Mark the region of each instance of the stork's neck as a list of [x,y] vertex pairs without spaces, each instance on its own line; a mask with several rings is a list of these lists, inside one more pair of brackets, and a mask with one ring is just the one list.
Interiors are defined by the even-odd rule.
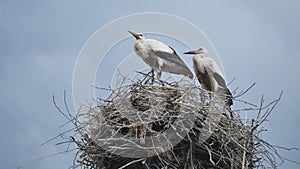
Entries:
[[135,43],[135,46],[138,48],[142,48],[143,45],[144,47],[145,38],[139,38],[141,39],[137,39]]
[[145,40],[145,37],[141,37],[136,40],[141,42]]
[[139,52],[146,49],[143,48],[145,48],[144,45],[145,47],[144,41],[145,43],[145,38],[140,38],[138,39],[137,39],[135,43],[134,48],[136,52]]
[[198,58],[203,58],[207,57],[207,54],[205,53],[201,53],[194,56]]

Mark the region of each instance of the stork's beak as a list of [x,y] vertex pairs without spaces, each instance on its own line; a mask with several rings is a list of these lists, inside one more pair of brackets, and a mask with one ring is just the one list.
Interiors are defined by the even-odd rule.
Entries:
[[139,38],[139,34],[135,33],[131,31],[127,31],[137,39]]
[[185,52],[184,54],[196,54],[200,53],[196,50],[192,50],[192,51]]

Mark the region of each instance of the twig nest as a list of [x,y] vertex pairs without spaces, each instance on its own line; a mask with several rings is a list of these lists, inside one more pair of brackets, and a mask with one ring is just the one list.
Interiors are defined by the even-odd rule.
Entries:
[[[266,146],[262,143],[262,139],[258,135],[260,132],[257,125],[262,123],[258,120],[252,120],[251,123],[243,122],[240,117],[231,110],[225,108],[217,101],[212,100],[208,97],[202,97],[208,94],[194,84],[188,83],[178,82],[171,84],[161,81],[155,81],[155,85],[148,84],[144,84],[145,79],[110,91],[111,95],[106,99],[97,101],[98,106],[90,108],[87,112],[80,112],[78,116],[86,118],[75,127],[82,138],[81,140],[71,139],[77,144],[79,157],[77,157],[77,165],[84,168],[101,169],[134,168],[167,169],[176,169],[187,168],[206,169],[211,168],[215,169],[222,168],[239,169],[243,167],[248,169],[262,166],[262,159],[270,154],[262,154],[261,150],[265,150]],[[114,153],[120,150],[126,152],[135,153],[136,149],[145,149],[151,151],[166,147],[171,147],[167,150],[157,154],[136,159]],[[154,138],[161,134],[169,139],[165,145],[154,141],[151,148],[144,146],[150,142],[145,137]],[[180,143],[172,144],[173,137],[168,137],[164,134],[170,129],[174,129],[174,136],[181,137]],[[110,143],[119,139],[125,142],[117,147]],[[109,135],[111,136],[101,140],[101,144],[98,144],[99,136]],[[139,139],[139,142],[134,142],[125,139],[129,137]],[[186,133],[181,136],[180,131]],[[269,163],[273,164],[272,159]],[[192,113],[192,119],[189,117]],[[119,137],[113,137],[119,134]]]

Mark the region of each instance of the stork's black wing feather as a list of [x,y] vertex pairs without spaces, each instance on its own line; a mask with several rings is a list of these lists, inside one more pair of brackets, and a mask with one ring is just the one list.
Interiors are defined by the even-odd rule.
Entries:
[[226,83],[224,79],[220,74],[216,73],[214,73],[213,76],[216,80],[219,86],[223,87],[225,90],[227,88]]
[[229,106],[233,105],[233,101],[232,98],[233,98],[231,93],[229,89],[227,87],[226,91],[227,99],[227,103]]
[[175,50],[174,51],[174,47],[173,49],[170,45],[169,48],[173,50],[173,53],[177,54]]
[[216,80],[221,87],[225,89],[226,99],[227,99],[227,103],[229,106],[233,105],[232,96],[232,95],[229,89],[228,89],[225,81],[221,75],[217,73],[214,73],[213,75]]

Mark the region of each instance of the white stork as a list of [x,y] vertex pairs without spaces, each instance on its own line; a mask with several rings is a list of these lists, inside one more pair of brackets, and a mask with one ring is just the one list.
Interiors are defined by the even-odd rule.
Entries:
[[224,94],[225,94],[227,99],[226,102],[230,107],[233,103],[232,99],[232,95],[230,91],[227,87],[223,74],[220,68],[216,62],[211,58],[207,57],[208,53],[206,48],[200,47],[201,48],[191,51],[183,53],[186,54],[195,54],[193,57],[193,62],[194,70],[199,81],[203,89],[207,90],[213,93]]
[[188,77],[192,79],[193,78],[193,74],[191,71],[184,62],[178,55],[175,50],[171,47],[159,41],[152,39],[145,39],[145,38],[142,34],[129,31],[127,31],[131,34],[136,38],[136,41],[134,47],[135,52],[144,60],[144,62],[150,66],[152,70],[151,70],[153,77],[154,75],[154,71],[158,72],[157,73],[157,78],[160,79],[162,72],[162,71],[171,73],[176,74],[180,74]]

